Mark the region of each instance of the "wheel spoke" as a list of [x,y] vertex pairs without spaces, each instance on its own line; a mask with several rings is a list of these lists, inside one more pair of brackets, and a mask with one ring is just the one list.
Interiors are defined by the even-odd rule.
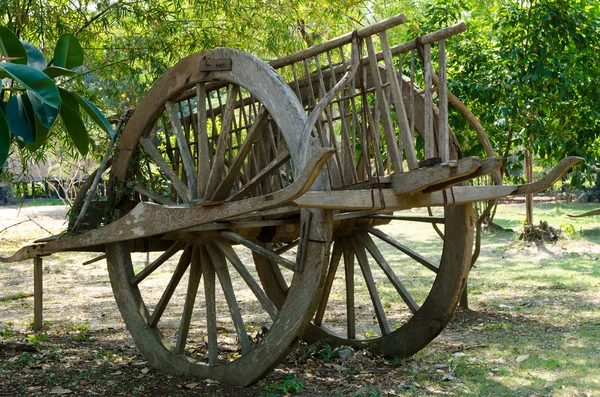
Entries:
[[140,137],[139,141],[142,145],[145,151],[153,160],[170,181],[180,197],[184,202],[192,199],[192,194],[186,185],[179,178],[175,172],[166,162],[158,150],[154,146],[151,141],[144,137]]
[[241,236],[236,233],[227,231],[221,231],[220,233],[225,237],[230,240],[243,245],[255,252],[263,256],[272,261],[273,261],[286,268],[293,271],[295,270],[295,263],[288,260],[264,248]]
[[328,272],[326,279],[324,288],[315,317],[314,323],[318,326],[322,324],[322,322],[334,279],[337,271],[338,267],[342,254],[342,246],[338,241],[334,242],[332,255]]
[[191,319],[199,285],[202,273],[202,267],[205,264],[201,264],[199,256],[199,247],[193,247],[192,252],[189,281],[188,279],[188,287],[178,335],[175,351],[176,354],[183,354],[187,340]]
[[167,287],[163,293],[150,318],[147,324],[151,327],[155,327],[158,323],[168,304],[175,290],[190,264],[192,253],[192,248],[186,248],[183,252],[176,268]]
[[222,116],[221,131],[218,139],[216,151],[213,162],[208,181],[207,188],[205,195],[207,199],[212,196],[219,182],[222,178],[225,167],[225,155],[228,145],[234,113],[236,98],[239,87],[233,84],[229,84],[228,91],[227,102]]
[[[441,239],[444,239],[444,234],[441,230],[437,225],[438,224],[433,224],[432,226]],[[427,207],[428,213],[431,218],[433,214],[431,207]]]
[[341,240],[343,251],[345,271],[346,293],[346,302],[347,324],[347,337],[350,339],[356,339],[356,322],[355,309],[354,278],[354,254],[351,243],[346,239]]
[[438,265],[435,264],[422,256],[418,253],[402,244],[380,230],[375,228],[369,224],[365,224],[361,226],[366,229],[370,233],[376,236],[382,240],[396,248],[417,262],[421,264],[430,270],[437,274],[438,270]]
[[166,101],[165,105],[173,130],[176,135],[178,146],[184,169],[186,173],[189,191],[192,193],[192,197],[195,197],[198,189],[197,186],[197,173],[188,143],[188,139],[186,137],[181,124],[180,113],[178,107],[172,101]]
[[229,171],[216,190],[210,200],[224,200],[230,193],[232,187],[242,168],[245,159],[257,138],[259,137],[262,131],[264,123],[267,119],[268,114],[264,108],[261,108],[255,120],[248,130],[246,137],[236,157],[231,164]]
[[136,275],[130,279],[130,283],[132,286],[138,284],[150,275],[164,263],[173,256],[176,252],[180,250],[185,243],[177,241],[175,242],[161,255],[156,260],[149,264],[141,271]]
[[228,200],[235,201],[243,199],[246,195],[260,183],[263,181],[277,169],[287,162],[290,158],[290,153],[286,150],[281,153],[272,161],[268,164],[261,170],[245,185],[232,197]]
[[276,255],[281,255],[287,252],[295,247],[297,247],[299,243],[299,239],[285,245],[284,247],[281,247],[273,251]]
[[357,233],[357,237],[366,248],[379,265],[411,311],[414,315],[419,310],[419,306],[397,277],[371,238],[366,232]]
[[198,144],[198,171],[197,175],[198,179],[198,185],[197,198],[204,198],[205,194],[210,172],[210,157],[207,127],[206,98],[206,87],[205,83],[198,83],[196,86],[197,110],[197,137],[196,137]]
[[149,189],[141,184],[132,181],[127,182],[127,187],[141,194],[146,196],[151,199],[155,202],[165,205],[176,205],[176,203],[172,201],[168,198],[154,192]]
[[218,277],[229,308],[232,319],[236,330],[243,354],[247,353],[251,350],[252,346],[248,336],[240,310],[236,298],[229,273],[223,253],[213,246],[209,244],[207,248]]
[[214,242],[223,253],[252,291],[262,306],[272,319],[275,320],[278,314],[278,310],[271,300],[270,300],[254,278],[248,271],[242,262],[229,243],[219,239],[215,239]]
[[364,247],[356,237],[352,237],[351,240],[355,252],[368,289],[369,293],[382,334],[386,335],[390,333],[390,330],[382,304],[373,278]]
[[206,318],[208,342],[209,365],[216,365],[218,362],[218,345],[217,336],[216,313],[216,301],[215,278],[215,272],[211,262],[210,257],[205,246],[199,247],[200,256],[200,260],[202,264],[202,272],[204,279]]

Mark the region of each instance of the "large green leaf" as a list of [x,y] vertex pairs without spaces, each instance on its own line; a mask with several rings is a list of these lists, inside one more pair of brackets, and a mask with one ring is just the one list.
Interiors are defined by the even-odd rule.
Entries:
[[16,35],[8,29],[0,25],[0,49],[3,55],[7,57],[14,57],[19,59],[12,60],[11,62],[17,64],[27,64],[27,53],[24,47]]
[[111,138],[114,138],[115,132],[109,122],[102,113],[95,105],[85,98],[75,93],[74,96],[84,110],[92,119],[97,125],[109,134]]
[[36,117],[35,122],[35,142],[32,144],[27,144],[26,147],[29,151],[33,152],[40,148],[47,139],[48,135],[49,129],[42,125],[40,121]]
[[74,109],[65,103],[64,102],[60,109],[60,115],[66,129],[77,149],[82,156],[87,156],[89,145],[89,139],[87,131],[78,111]]
[[63,34],[60,38],[55,48],[53,64],[56,66],[71,70],[78,70],[83,64],[83,59],[84,57],[83,50],[77,38],[72,34]]
[[7,121],[11,131],[20,141],[31,144],[35,142],[35,118],[32,106],[27,95],[25,94],[21,94],[10,98],[6,106]]
[[26,51],[27,55],[27,64],[32,67],[38,70],[43,71],[47,66],[47,62],[45,57],[41,51],[36,47],[30,43],[25,41],[21,41],[22,44]]
[[8,123],[5,114],[0,110],[0,169],[2,168],[8,157],[9,150],[11,141],[10,133]]
[[55,66],[51,66],[44,69],[43,72],[51,78],[55,78],[61,76],[67,76],[75,74],[76,72],[72,70],[63,68]]
[[58,88],[62,103],[67,105],[77,111],[77,113],[80,113],[80,106],[75,94],[72,93],[63,88],[59,87]]
[[55,83],[45,74],[30,66],[3,62],[4,63],[0,63],[0,78],[9,77],[19,82],[24,87],[45,103],[50,106],[58,109],[60,106],[60,97]]
[[58,117],[59,109],[53,107],[48,105],[43,102],[29,91],[27,93],[34,111],[37,119],[41,122],[42,125],[48,129],[51,128],[54,123]]

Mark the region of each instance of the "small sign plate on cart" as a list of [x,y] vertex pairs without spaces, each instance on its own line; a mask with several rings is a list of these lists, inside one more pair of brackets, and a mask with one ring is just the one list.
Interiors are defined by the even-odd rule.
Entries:
[[201,60],[200,65],[200,71],[207,71],[205,72],[214,71],[231,71],[232,67],[232,62],[230,58],[221,58],[217,59],[205,59]]

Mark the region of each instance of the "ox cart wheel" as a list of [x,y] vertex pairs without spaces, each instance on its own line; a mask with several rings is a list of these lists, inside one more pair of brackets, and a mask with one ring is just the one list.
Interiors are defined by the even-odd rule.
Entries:
[[[304,336],[305,341],[312,343],[320,341],[335,346],[348,345],[359,349],[366,348],[391,356],[405,357],[416,353],[434,339],[444,328],[454,313],[466,281],[470,266],[473,231],[472,205],[445,207],[442,217],[429,217],[405,216],[401,213],[353,219],[351,224],[334,221],[334,235],[325,287],[312,322]],[[266,291],[276,303],[282,304],[287,292],[286,276],[275,265],[258,267]],[[417,222],[443,224],[442,239],[431,226],[426,245],[421,244],[416,250],[411,241]]]
[[[294,271],[296,263],[263,248],[261,241],[274,241],[280,236],[299,234],[297,225],[309,213],[293,207],[271,209],[270,216],[258,213],[184,229],[149,238],[106,245],[109,275],[117,303],[129,331],[145,358],[155,367],[166,371],[212,379],[231,384],[246,385],[253,382],[279,362],[303,333],[316,306],[326,267],[331,225],[328,211],[310,211],[311,227],[309,237],[301,247],[304,251],[303,271]],[[297,135],[306,123],[306,117],[292,92],[269,66],[250,54],[228,49],[216,49],[195,54],[182,60],[161,78],[143,99],[124,131],[111,173],[116,219],[142,200],[164,206],[213,206],[224,200],[231,201],[266,195],[290,185],[302,165],[297,163]],[[258,283],[252,252],[259,258],[268,257],[279,265],[292,269],[293,274],[286,298],[275,305]],[[286,241],[297,236],[279,237]]]

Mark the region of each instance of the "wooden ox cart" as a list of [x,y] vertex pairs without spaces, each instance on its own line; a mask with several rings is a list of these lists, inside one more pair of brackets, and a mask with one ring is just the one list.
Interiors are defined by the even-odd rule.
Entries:
[[[181,60],[152,87],[126,124],[112,159],[106,208],[94,217],[85,205],[78,222],[64,234],[29,245],[3,261],[33,259],[40,266],[42,256],[62,251],[104,251],[116,301],[129,331],[144,356],[155,368],[240,385],[249,385],[276,365],[300,339],[369,348],[389,356],[408,356],[420,350],[443,330],[456,308],[470,268],[474,223],[471,204],[475,202],[544,190],[581,159],[565,158],[544,180],[530,185],[501,186],[498,171],[502,164],[473,115],[447,90],[445,39],[467,29],[461,23],[395,46],[389,45],[386,31],[405,22],[402,14],[268,64],[246,52],[225,48],[202,51]],[[465,139],[448,126],[448,101],[472,123],[488,157],[462,157],[460,143]],[[431,246],[421,252],[410,244],[411,231],[424,229],[431,229]],[[438,216],[417,216],[411,209],[439,207]],[[467,181],[494,175],[495,184],[474,186]],[[394,237],[392,230],[404,230],[406,238]]]

